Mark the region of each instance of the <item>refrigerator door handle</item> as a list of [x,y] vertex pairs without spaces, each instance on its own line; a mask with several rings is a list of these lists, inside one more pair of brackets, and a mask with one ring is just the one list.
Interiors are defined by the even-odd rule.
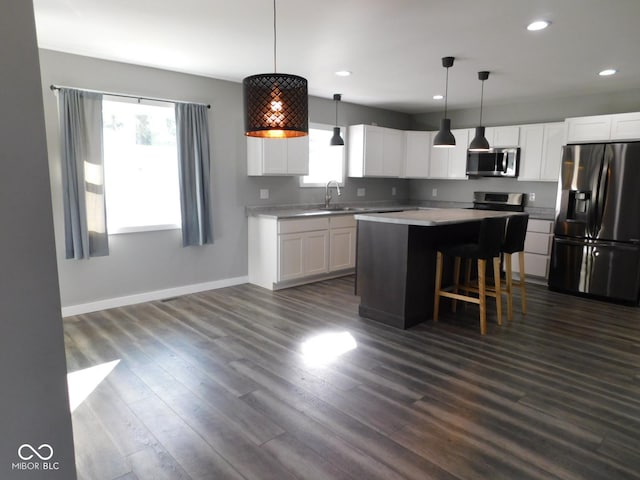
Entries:
[[598,180],[598,188],[595,201],[595,229],[594,234],[597,239],[597,237],[602,227],[602,222],[610,178],[610,172],[612,152],[609,148],[605,148],[603,163]]

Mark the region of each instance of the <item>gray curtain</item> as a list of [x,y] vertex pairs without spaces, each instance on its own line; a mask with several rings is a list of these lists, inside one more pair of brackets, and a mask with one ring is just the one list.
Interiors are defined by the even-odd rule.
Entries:
[[81,259],[97,256],[109,255],[104,187],[102,115],[102,94],[64,88],[59,88],[59,108],[61,135],[62,171],[66,258]]
[[209,136],[207,107],[203,105],[177,103],[175,108],[176,114],[176,132],[178,148],[182,225],[183,246],[201,245],[213,243],[213,228],[211,216],[210,193],[210,167]]

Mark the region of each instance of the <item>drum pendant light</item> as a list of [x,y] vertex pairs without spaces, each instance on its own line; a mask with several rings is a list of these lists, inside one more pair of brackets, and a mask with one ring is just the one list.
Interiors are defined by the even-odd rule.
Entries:
[[274,65],[274,73],[258,74],[244,78],[243,83],[244,117],[245,135],[256,137],[279,138],[299,137],[308,135],[308,92],[306,79],[296,75],[276,73],[277,69],[276,58],[276,0],[273,0],[273,23],[274,41],[273,45]]
[[478,74],[478,79],[482,81],[481,94],[480,115],[480,119],[479,126],[475,130],[475,136],[469,146],[469,151],[490,151],[490,146],[485,136],[485,128],[482,124],[483,95],[484,85],[484,81],[488,79],[489,75],[489,71],[479,71]]
[[336,110],[335,119],[335,126],[333,129],[333,135],[330,141],[330,146],[344,146],[344,141],[340,134],[340,128],[338,125],[338,104],[341,100],[341,94],[333,94],[333,98],[335,102],[335,112]]
[[455,138],[451,131],[451,121],[447,117],[448,86],[448,69],[454,65],[454,57],[442,57],[442,64],[446,69],[445,99],[444,118],[441,119],[440,129],[434,138],[433,147],[453,147],[456,145]]

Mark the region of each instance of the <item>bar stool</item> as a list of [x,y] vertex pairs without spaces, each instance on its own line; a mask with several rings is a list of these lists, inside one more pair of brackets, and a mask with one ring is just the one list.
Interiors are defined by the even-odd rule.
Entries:
[[[506,284],[508,319],[512,321],[513,315],[513,286],[520,287],[521,297],[521,305],[522,313],[526,315],[526,298],[525,273],[524,246],[529,216],[527,213],[520,215],[515,215],[509,218],[507,225],[504,242],[501,249],[504,256],[506,275]],[[512,254],[518,253],[519,261],[519,282],[513,282],[512,275]]]
[[[434,321],[438,321],[440,297],[446,297],[479,305],[480,315],[480,327],[481,335],[486,335],[486,296],[496,297],[497,324],[502,325],[500,265],[500,256],[505,234],[506,217],[495,217],[482,219],[477,243],[438,247],[437,253],[435,287],[433,317]],[[470,289],[465,288],[467,295],[458,293],[459,287],[460,262],[462,258],[473,260],[477,260],[478,278],[478,297],[469,295]],[[442,279],[443,255],[454,257],[454,285],[445,289],[441,287]],[[486,289],[486,264],[488,260],[492,260],[493,265],[495,289]]]

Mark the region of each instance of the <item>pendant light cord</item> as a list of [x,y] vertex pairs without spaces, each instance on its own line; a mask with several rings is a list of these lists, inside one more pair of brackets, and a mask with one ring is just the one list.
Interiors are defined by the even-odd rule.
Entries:
[[276,15],[276,0],[274,0],[273,3],[273,20],[274,42],[273,46],[274,56],[274,73],[277,73],[277,51],[276,47],[277,41]]
[[483,104],[483,96],[484,84],[484,80],[482,80],[481,85],[481,102],[480,115],[480,119],[479,126],[482,126],[482,122]]
[[336,100],[335,103],[335,126],[338,126],[338,100]]
[[447,118],[447,112],[448,92],[448,73],[449,67],[447,67],[446,70],[446,76],[445,95],[445,101],[444,118]]

